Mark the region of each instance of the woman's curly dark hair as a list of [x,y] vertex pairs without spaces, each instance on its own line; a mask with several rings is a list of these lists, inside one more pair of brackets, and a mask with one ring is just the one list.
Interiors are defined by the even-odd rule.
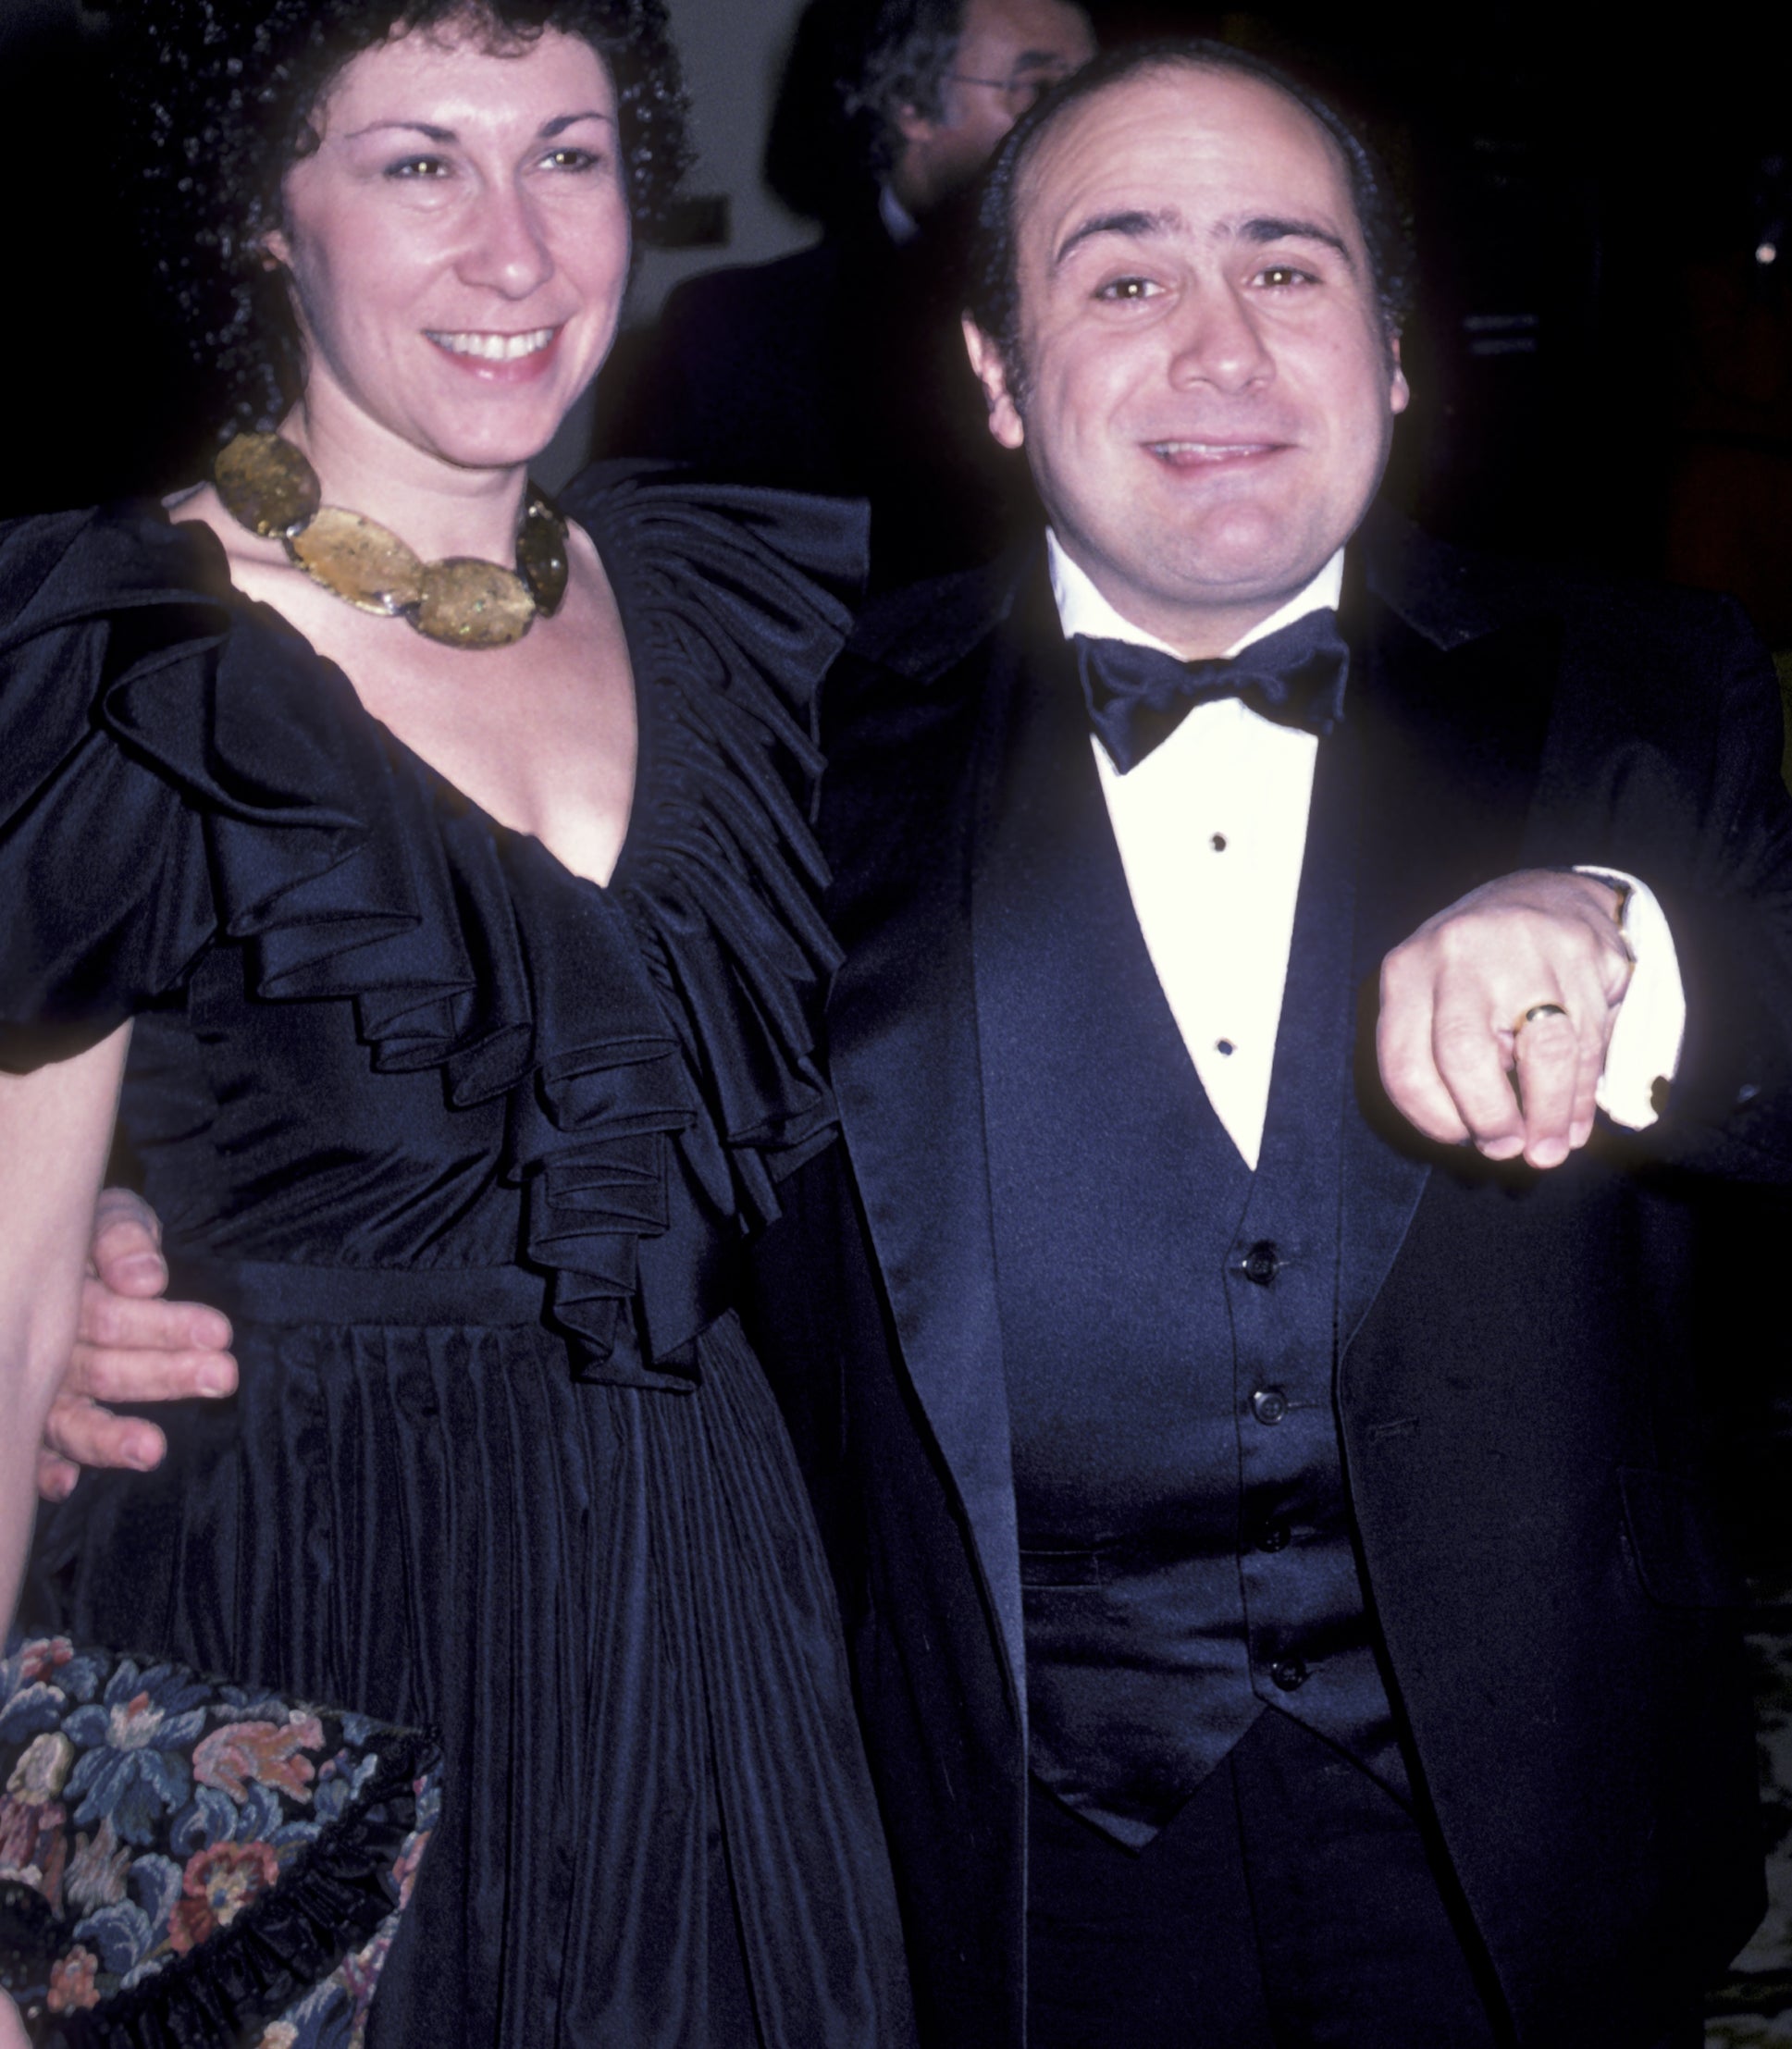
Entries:
[[689,161],[684,88],[661,0],[155,0],[117,17],[119,86],[134,139],[147,252],[193,356],[212,377],[220,430],[272,426],[299,394],[301,354],[284,273],[265,264],[262,239],[281,222],[281,185],[289,167],[316,143],[308,118],[350,60],[395,33],[466,22],[500,48],[553,30],[583,39],[601,56],[616,92],[625,191],[637,240],[651,241]]

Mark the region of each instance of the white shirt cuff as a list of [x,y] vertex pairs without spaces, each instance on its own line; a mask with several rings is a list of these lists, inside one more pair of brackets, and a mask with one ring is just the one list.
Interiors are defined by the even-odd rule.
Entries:
[[1629,873],[1583,865],[1575,870],[1607,882],[1625,892],[1620,920],[1621,934],[1635,965],[1617,1014],[1597,1093],[1598,1105],[1614,1123],[1639,1131],[1657,1121],[1657,1085],[1672,1082],[1677,1069],[1686,1025],[1685,994],[1674,941],[1659,902],[1648,887]]

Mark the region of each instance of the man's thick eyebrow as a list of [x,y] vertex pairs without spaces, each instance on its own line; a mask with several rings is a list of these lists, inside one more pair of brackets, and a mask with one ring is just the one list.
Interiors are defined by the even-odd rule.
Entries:
[[1238,239],[1253,244],[1266,244],[1291,239],[1315,241],[1335,251],[1353,271],[1355,262],[1350,248],[1337,233],[1315,222],[1271,216],[1247,219],[1237,230]]
[[1052,259],[1054,268],[1062,264],[1072,251],[1085,241],[1106,233],[1137,240],[1178,231],[1182,226],[1181,216],[1173,208],[1156,212],[1130,209],[1094,216],[1081,223],[1062,241]]

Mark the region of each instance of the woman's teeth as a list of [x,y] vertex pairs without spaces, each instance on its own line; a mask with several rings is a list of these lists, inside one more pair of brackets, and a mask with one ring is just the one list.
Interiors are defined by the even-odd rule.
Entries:
[[489,333],[428,331],[428,339],[450,352],[496,362],[517,360],[546,348],[558,331],[553,327],[521,334],[508,335]]

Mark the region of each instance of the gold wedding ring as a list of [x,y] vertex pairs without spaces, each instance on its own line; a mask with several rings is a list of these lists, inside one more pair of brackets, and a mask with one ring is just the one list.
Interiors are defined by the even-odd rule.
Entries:
[[1525,1026],[1546,1017],[1567,1017],[1568,1013],[1563,1006],[1550,1001],[1534,1005],[1526,1010],[1514,1027],[1514,1034]]

